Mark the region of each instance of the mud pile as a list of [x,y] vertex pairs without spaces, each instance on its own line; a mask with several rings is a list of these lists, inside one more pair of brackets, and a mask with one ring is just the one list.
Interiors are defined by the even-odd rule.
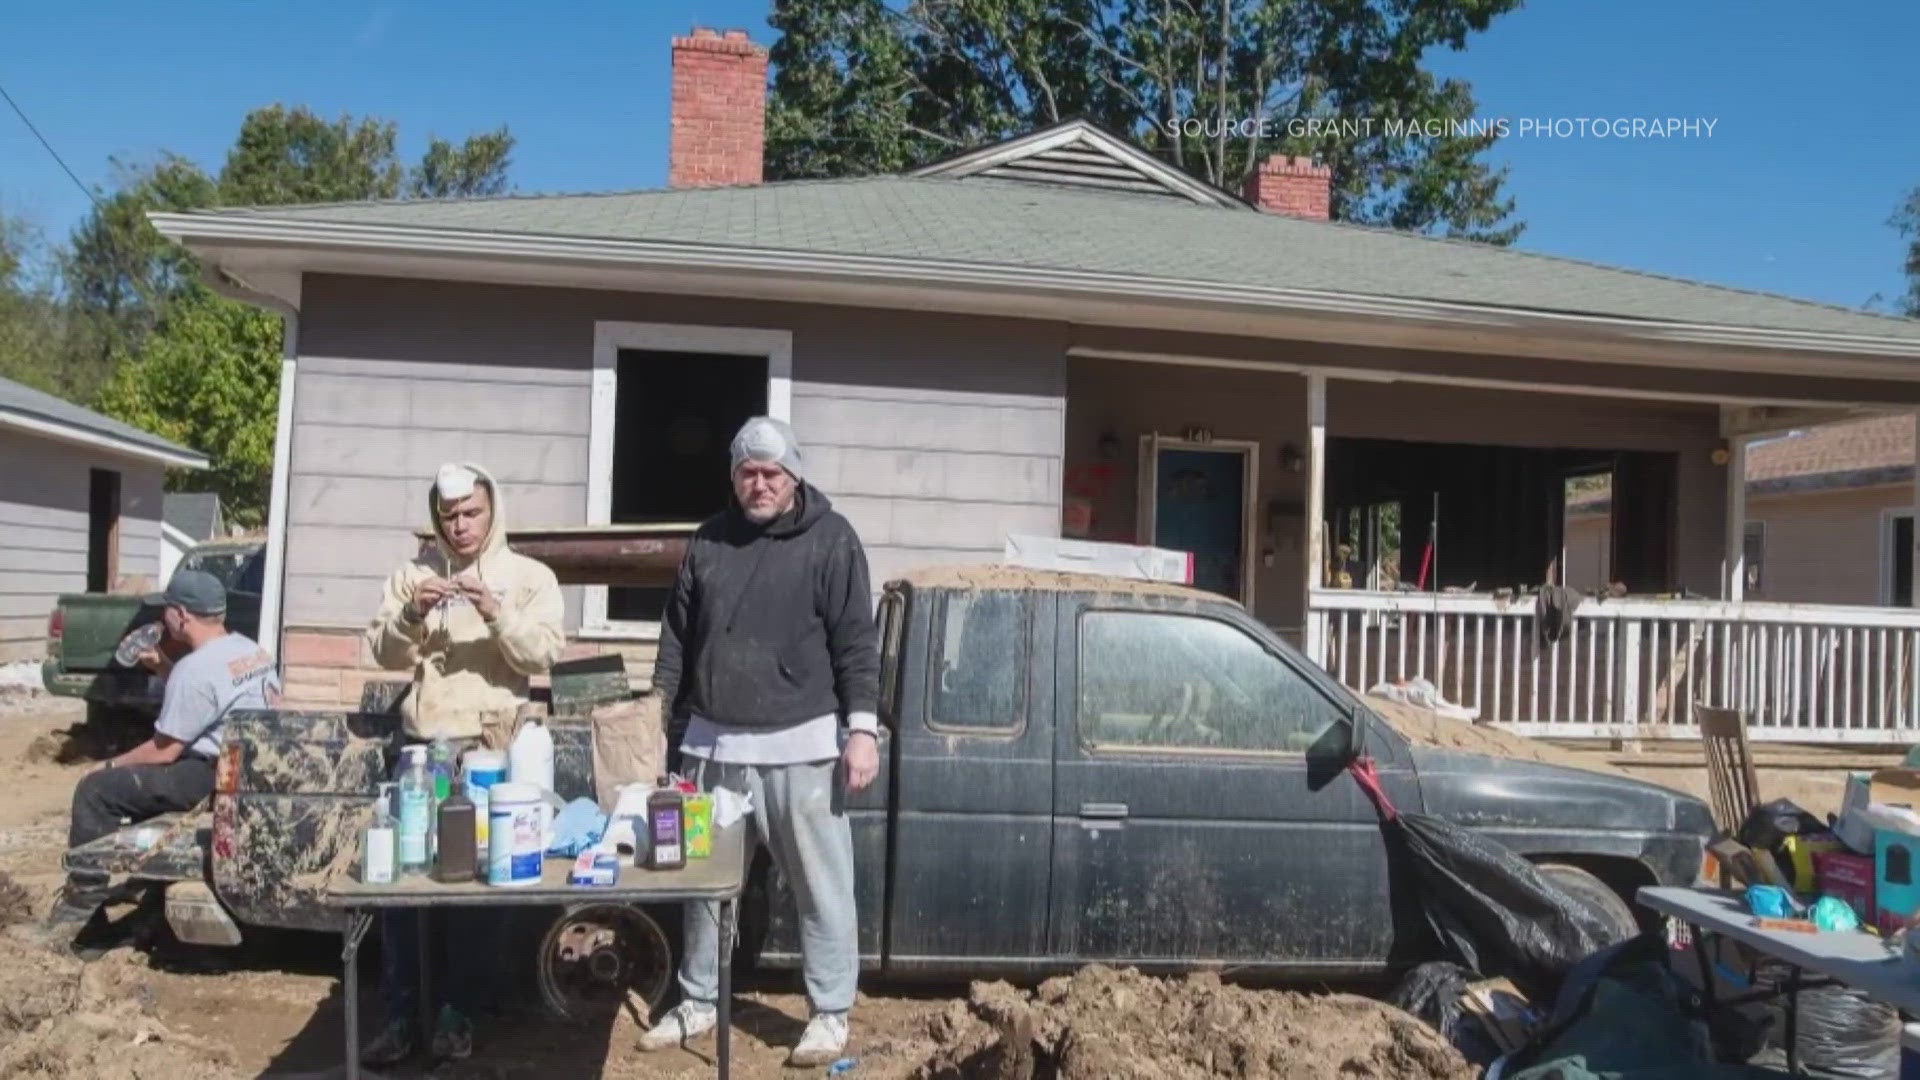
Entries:
[[1201,1080],[1205,1078],[1321,1080],[1471,1080],[1477,1073],[1441,1036],[1411,1016],[1376,1001],[1350,995],[1251,990],[1224,984],[1209,972],[1181,978],[1154,978],[1135,971],[1095,966],[1045,982],[1031,995],[1001,983],[975,983],[966,1002],[956,1002],[928,1022],[931,1051],[905,1075],[921,1080],[1023,1080],[1040,1075],[1069,1080]]
[[33,916],[33,899],[31,893],[3,871],[0,871],[0,929],[31,920]]
[[152,1016],[153,996],[145,981],[144,958],[123,949],[90,966],[10,935],[0,935],[0,1076],[46,1078],[125,1077],[144,1080],[240,1076],[227,1050],[170,1030]]

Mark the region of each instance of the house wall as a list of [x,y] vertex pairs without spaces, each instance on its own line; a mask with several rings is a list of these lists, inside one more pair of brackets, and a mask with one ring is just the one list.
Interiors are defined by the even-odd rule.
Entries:
[[[1253,613],[1283,632],[1298,629],[1305,606],[1301,517],[1281,520],[1277,531],[1271,528],[1265,509],[1274,500],[1305,507],[1306,474],[1285,471],[1281,464],[1281,448],[1289,443],[1304,454],[1306,443],[1306,379],[1300,375],[1169,366],[1144,363],[1075,359],[1069,362],[1067,421],[1068,484],[1092,493],[1094,526],[1089,539],[1134,543],[1138,510],[1139,438],[1155,433],[1174,437],[1190,426],[1207,426],[1215,439],[1259,442],[1258,459]],[[1113,456],[1105,459],[1099,450],[1102,435],[1112,435]]]
[[[1067,331],[1059,324],[788,304],[756,304],[654,295],[310,275],[304,283],[291,464],[285,611],[289,698],[302,701],[357,700],[369,661],[355,636],[378,605],[381,581],[415,550],[410,530],[425,526],[425,487],[439,463],[452,459],[474,460],[497,472],[513,523],[559,526],[586,522],[590,385],[596,320],[785,329],[793,333],[792,419],[804,449],[810,479],[831,496],[864,538],[876,584],[919,564],[998,559],[1008,532],[1058,533]],[[641,669],[651,664],[650,645],[622,648]],[[579,589],[568,589],[568,628],[579,626]]]
[[1586,593],[1610,583],[1611,543],[1611,517],[1607,514],[1582,513],[1568,516],[1564,526],[1563,547],[1566,564],[1565,584],[1570,588]]
[[1750,598],[1784,602],[1873,605],[1884,604],[1883,569],[1890,558],[1886,511],[1912,509],[1913,493],[1909,485],[1749,498],[1747,519],[1764,523],[1764,555],[1761,587],[1750,594]]
[[85,591],[87,583],[90,469],[113,469],[121,474],[120,576],[157,580],[163,467],[13,431],[0,434],[0,493],[0,662],[43,658],[47,619],[60,593]]

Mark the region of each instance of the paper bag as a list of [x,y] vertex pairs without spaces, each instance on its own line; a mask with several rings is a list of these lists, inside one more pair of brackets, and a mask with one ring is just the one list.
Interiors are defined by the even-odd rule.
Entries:
[[667,749],[659,694],[650,694],[601,705],[590,714],[595,795],[602,810],[611,813],[617,804],[618,790],[622,785],[638,783],[650,786],[666,771]]

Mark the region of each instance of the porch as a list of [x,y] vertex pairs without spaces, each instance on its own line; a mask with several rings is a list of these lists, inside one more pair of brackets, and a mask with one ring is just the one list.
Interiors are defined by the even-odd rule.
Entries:
[[[1235,598],[1351,688],[1363,692],[1385,680],[1423,678],[1481,719],[1533,737],[1693,738],[1696,706],[1733,707],[1748,715],[1756,740],[1895,744],[1920,738],[1920,613],[1912,609],[1745,602],[1744,446],[1755,437],[1871,411],[1873,404],[1802,400],[1781,380],[1754,379],[1745,401],[1665,386],[1660,371],[1627,372],[1607,387],[1417,370],[1404,353],[1369,371],[1362,350],[1317,349],[1357,364],[1321,368],[1270,353],[1262,360],[1078,346],[1070,353],[1062,531],[1067,535],[1195,550],[1197,584]],[[1601,558],[1569,568],[1567,514],[1584,481],[1605,476],[1612,490]],[[1572,615],[1544,635],[1535,597],[1542,585],[1575,586],[1583,594]]]

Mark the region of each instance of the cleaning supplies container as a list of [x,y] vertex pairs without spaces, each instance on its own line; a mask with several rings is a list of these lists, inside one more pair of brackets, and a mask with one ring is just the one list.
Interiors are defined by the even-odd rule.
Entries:
[[489,824],[488,791],[491,786],[507,779],[508,760],[505,751],[486,749],[472,749],[461,756],[461,774],[465,783],[467,795],[474,805],[476,851],[478,862],[483,874],[489,858]]
[[548,807],[541,791],[531,785],[510,781],[493,785],[488,791],[489,817],[489,851],[487,881],[491,885],[508,887],[535,885],[541,881]]
[[551,734],[543,723],[531,718],[524,723],[512,742],[509,754],[508,780],[516,784],[527,784],[545,792],[554,791],[554,748]]

